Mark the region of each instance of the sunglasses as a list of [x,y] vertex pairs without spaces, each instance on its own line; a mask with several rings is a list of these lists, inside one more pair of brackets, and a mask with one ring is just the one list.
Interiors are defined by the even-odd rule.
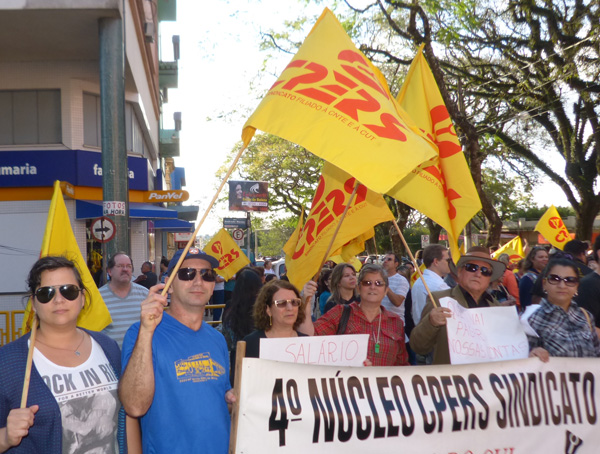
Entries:
[[290,303],[292,307],[299,307],[301,303],[301,299],[299,298],[295,298],[293,299],[287,299],[277,300],[273,301],[273,304],[278,308],[283,308],[287,307],[288,303]]
[[569,276],[564,278],[555,274],[549,274],[546,279],[548,283],[553,285],[557,285],[562,281],[564,282],[566,286],[570,287],[574,287],[578,284],[579,280],[578,277]]
[[368,287],[372,285],[373,284],[377,287],[385,286],[385,282],[384,281],[376,280],[373,281],[369,280],[364,280],[360,282],[362,286],[366,286]]
[[211,269],[206,269],[184,268],[180,268],[177,272],[178,278],[183,281],[191,281],[195,279],[197,272],[199,273],[203,281],[208,282],[216,282],[216,273]]
[[57,292],[57,289],[64,298],[70,301],[77,299],[82,289],[76,285],[72,284],[64,284],[66,285],[54,286],[49,286],[41,287],[36,290],[34,294],[36,298],[40,303],[45,304],[51,301],[55,296]]
[[468,263],[467,263],[463,266],[465,270],[469,272],[474,273],[479,269],[482,275],[482,276],[489,277],[493,274],[493,270],[492,269],[485,266],[480,266],[476,264]]

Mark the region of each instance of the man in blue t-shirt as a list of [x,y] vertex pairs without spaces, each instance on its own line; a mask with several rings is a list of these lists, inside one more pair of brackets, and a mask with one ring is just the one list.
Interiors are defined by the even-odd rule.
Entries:
[[[196,452],[222,454],[228,453],[230,420],[227,404],[236,400],[229,386],[229,355],[224,337],[203,320],[205,308],[214,290],[218,260],[195,248],[190,248],[170,287],[171,303],[167,308],[167,297],[160,295],[161,284],[153,288],[141,305],[141,319],[128,330],[123,343],[123,373],[119,388],[119,396],[128,415],[141,418],[143,452],[147,454],[172,452],[177,453]],[[167,273],[171,274],[183,251],[179,250],[172,258]]]

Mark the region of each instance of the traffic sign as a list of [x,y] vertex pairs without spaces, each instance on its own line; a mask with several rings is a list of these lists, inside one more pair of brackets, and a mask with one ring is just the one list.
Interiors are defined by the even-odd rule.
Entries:
[[248,228],[248,219],[246,218],[224,218],[223,221],[223,225],[225,229],[240,229],[238,228],[244,229]]
[[92,235],[95,240],[102,243],[107,242],[113,239],[115,235],[116,231],[116,227],[113,221],[109,218],[103,216],[94,220],[91,225],[90,229]]
[[234,240],[241,241],[244,237],[244,231],[240,229],[235,229],[234,231],[233,229],[232,236]]

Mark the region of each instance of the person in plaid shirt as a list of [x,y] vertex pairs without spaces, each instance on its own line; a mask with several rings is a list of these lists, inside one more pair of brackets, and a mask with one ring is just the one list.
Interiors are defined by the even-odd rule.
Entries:
[[[403,366],[408,365],[408,356],[405,345],[404,326],[400,317],[382,307],[381,302],[386,294],[388,286],[388,278],[384,269],[378,265],[369,264],[364,266],[360,271],[358,278],[359,302],[353,302],[348,305],[337,305],[321,317],[313,324],[309,322],[308,332],[317,335],[356,334],[369,334],[367,360],[366,364],[376,366]],[[345,329],[340,332],[339,328],[344,308],[349,306],[350,312]],[[312,281],[305,286],[305,297],[316,290],[316,284]]]
[[545,297],[541,301],[538,308],[527,320],[539,337],[529,336],[530,356],[536,356],[546,363],[550,356],[565,357],[600,357],[600,342],[595,327],[593,316],[584,309],[580,307],[572,300],[578,289],[579,279],[578,267],[575,263],[563,258],[551,260],[543,272],[541,278]]

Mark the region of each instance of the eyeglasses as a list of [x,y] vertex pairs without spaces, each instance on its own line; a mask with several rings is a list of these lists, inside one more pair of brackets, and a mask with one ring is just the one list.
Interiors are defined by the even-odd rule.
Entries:
[[71,284],[64,284],[66,285],[48,286],[38,288],[35,292],[35,297],[40,303],[45,304],[51,301],[56,295],[57,289],[66,300],[72,301],[76,299],[79,295],[82,290],[77,285]]
[[191,281],[195,279],[197,272],[199,273],[203,281],[208,282],[216,282],[216,273],[211,269],[206,269],[184,268],[180,268],[177,273],[179,279],[183,281]]
[[360,282],[362,286],[366,286],[368,287],[372,285],[373,284],[377,287],[385,286],[385,282],[384,281],[376,280],[373,281],[369,280],[364,280]]
[[388,257],[384,259],[384,262],[391,261],[395,260],[391,257]]
[[293,299],[287,299],[277,300],[273,301],[273,304],[278,308],[286,308],[288,304],[289,303],[290,303],[292,307],[299,307],[301,303],[301,299],[299,298],[295,298]]
[[479,269],[482,275],[482,276],[489,277],[493,274],[493,270],[492,269],[485,266],[480,266],[476,264],[468,263],[467,263],[463,266],[465,270],[469,272],[474,273]]
[[133,269],[133,266],[130,264],[118,264],[120,265],[115,265],[115,268],[122,269]]
[[557,285],[562,281],[564,282],[566,286],[570,287],[574,287],[578,284],[579,280],[578,277],[570,276],[566,277],[562,277],[558,275],[554,274],[549,274],[546,278],[546,279],[548,283],[553,285]]

